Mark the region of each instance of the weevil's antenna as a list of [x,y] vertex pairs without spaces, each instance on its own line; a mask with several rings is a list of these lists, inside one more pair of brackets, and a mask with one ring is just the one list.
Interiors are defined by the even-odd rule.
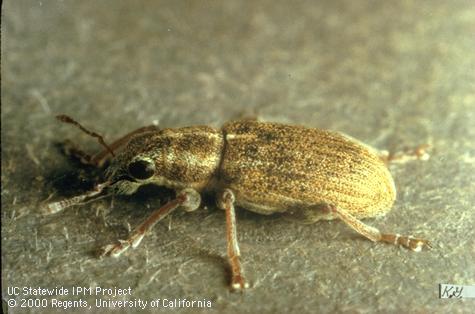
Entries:
[[81,130],[87,134],[98,139],[99,143],[105,147],[114,158],[115,155],[112,149],[106,144],[102,136],[96,132],[90,131],[81,125],[81,124],[70,117],[66,115],[62,114],[63,115],[57,115],[56,118],[60,121],[66,123],[72,124],[76,126]]
[[83,194],[73,197],[61,200],[62,201],[52,202],[47,204],[41,207],[41,212],[46,215],[54,214],[63,210],[71,206],[77,205],[89,198],[87,202],[105,197],[111,194],[101,195],[104,192],[105,188],[109,186],[112,182],[107,181],[96,185],[94,189]]

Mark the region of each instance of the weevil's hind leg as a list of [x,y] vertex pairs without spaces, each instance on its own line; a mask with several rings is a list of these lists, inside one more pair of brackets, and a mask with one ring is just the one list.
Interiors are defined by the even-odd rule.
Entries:
[[428,151],[432,146],[429,144],[423,144],[413,148],[408,148],[398,152],[392,153],[385,150],[380,151],[379,157],[387,164],[392,163],[405,163],[411,161],[418,160],[425,161],[430,158]]
[[101,251],[101,256],[109,256],[118,257],[130,247],[134,248],[138,246],[147,232],[151,230],[155,225],[157,223],[179,207],[183,207],[185,210],[190,211],[197,209],[202,201],[199,193],[192,189],[185,189],[177,194],[177,197],[152,213],[142,224],[138,226],[128,239],[124,240],[119,240],[119,243],[104,246]]
[[349,226],[354,230],[372,241],[377,242],[384,242],[396,245],[401,245],[416,252],[422,251],[422,248],[426,247],[431,248],[430,244],[427,240],[411,237],[413,236],[404,236],[397,234],[386,234],[382,233],[377,229],[365,224],[350,214],[345,210],[336,207],[332,205],[327,205],[327,210],[334,213]]
[[226,211],[226,229],[227,249],[227,253],[231,270],[231,287],[235,290],[242,290],[249,287],[249,284],[244,280],[243,271],[240,260],[240,251],[237,239],[235,212],[234,204],[235,200],[234,192],[226,188],[218,199],[218,206]]

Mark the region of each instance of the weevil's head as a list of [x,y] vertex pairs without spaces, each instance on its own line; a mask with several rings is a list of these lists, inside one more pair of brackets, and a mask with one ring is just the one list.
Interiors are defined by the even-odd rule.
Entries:
[[168,187],[176,190],[180,189],[189,188],[199,191],[208,186],[219,166],[224,140],[220,131],[204,126],[146,131],[133,136],[121,151],[116,151],[105,174],[106,180],[96,185],[94,189],[77,196],[59,201],[46,204],[42,210],[44,214],[53,214],[63,210],[68,207],[82,203],[92,201],[113,194],[133,194],[140,186],[151,184]]
[[166,129],[142,133],[133,137],[120,153],[113,158],[106,172],[106,179],[110,184],[109,189],[116,194],[133,194],[141,185],[153,184],[174,189],[181,189],[189,187],[199,190],[208,183],[219,165],[223,141],[221,133],[209,127],[198,126],[175,129]]
[[147,132],[134,136],[128,143],[111,161],[109,166],[106,171],[106,180],[111,183],[108,188],[115,194],[133,194],[140,186],[152,183],[161,177],[156,166],[161,162],[163,144],[160,138],[159,132]]

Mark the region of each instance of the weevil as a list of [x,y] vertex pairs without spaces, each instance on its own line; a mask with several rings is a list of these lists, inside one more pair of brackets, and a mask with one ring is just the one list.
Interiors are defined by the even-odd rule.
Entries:
[[374,242],[385,242],[406,247],[414,251],[431,246],[427,240],[391,233],[382,233],[377,229],[363,223],[360,219],[385,215],[391,208],[396,198],[395,184],[387,166],[387,162],[408,159],[427,159],[428,155],[422,146],[413,152],[393,155],[378,151],[344,134],[315,128],[249,120],[230,122],[218,129],[207,126],[197,126],[161,129],[155,126],[140,128],[107,145],[99,134],[90,131],[68,116],[60,115],[57,119],[75,125],[88,134],[97,138],[105,149],[95,155],[91,156],[76,148],[68,150],[85,163],[99,167],[109,164],[105,170],[105,181],[98,184],[93,190],[78,196],[47,204],[42,209],[45,214],[57,213],[70,206],[111,194],[133,194],[141,185],[152,184],[176,190],[176,197],[155,211],[124,240],[102,247],[102,255],[117,257],[128,249],[137,247],[147,233],[158,222],[178,208],[190,211],[197,210],[201,202],[201,192],[216,192],[218,207],[225,210],[226,224],[227,254],[231,270],[231,287],[239,291],[249,286],[243,274],[236,232],[235,206],[265,215],[279,213],[309,222],[322,220],[340,219],[355,231]]

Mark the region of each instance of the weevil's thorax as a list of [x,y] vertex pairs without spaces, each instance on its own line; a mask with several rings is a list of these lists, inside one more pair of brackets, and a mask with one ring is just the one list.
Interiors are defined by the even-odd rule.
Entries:
[[166,129],[139,134],[131,139],[125,148],[112,162],[107,171],[108,180],[117,182],[114,186],[117,193],[122,194],[130,194],[135,192],[139,186],[147,184],[154,184],[174,189],[193,188],[199,191],[208,187],[219,166],[224,142],[220,131],[207,126],[195,126],[173,129]]

